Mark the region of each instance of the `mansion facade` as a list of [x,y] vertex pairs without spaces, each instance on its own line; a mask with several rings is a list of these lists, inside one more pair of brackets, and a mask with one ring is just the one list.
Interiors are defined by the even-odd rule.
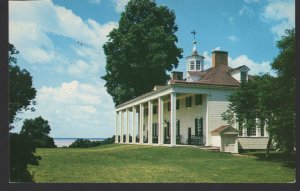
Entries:
[[228,96],[238,89],[241,82],[251,80],[252,76],[248,74],[250,69],[245,65],[235,68],[228,67],[228,52],[216,50],[212,52],[212,62],[210,68],[204,70],[204,57],[198,54],[196,47],[196,43],[194,40],[194,47],[191,55],[186,58],[187,69],[186,74],[186,78],[183,78],[183,72],[173,71],[170,79],[167,85],[163,86],[155,86],[153,91],[149,92],[119,105],[115,107],[116,112],[115,143],[122,143],[160,145],[164,145],[175,146],[179,144],[190,145],[197,145],[219,147],[221,151],[235,153],[240,149],[265,149],[268,141],[268,134],[266,127],[260,128],[246,129],[237,124],[231,127],[222,119],[221,114],[227,110],[229,103]]

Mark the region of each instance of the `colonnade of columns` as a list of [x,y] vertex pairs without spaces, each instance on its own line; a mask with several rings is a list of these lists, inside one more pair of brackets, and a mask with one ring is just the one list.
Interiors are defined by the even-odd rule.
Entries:
[[[123,137],[124,135],[124,129],[125,131],[125,143],[138,144],[144,144],[144,129],[143,131],[144,123],[144,106],[146,102],[148,105],[148,144],[153,144],[152,130],[153,118],[153,102],[156,100],[148,100],[144,102],[121,110],[117,109],[116,113],[115,134],[115,143],[124,143]],[[170,113],[170,123],[171,133],[170,142],[170,146],[176,146],[176,93],[172,92],[170,95],[171,108]],[[163,97],[159,97],[155,99],[158,101],[158,122],[157,120],[158,126],[158,145],[164,144],[164,131],[163,127],[164,117],[163,115],[164,111],[164,102]],[[130,121],[131,119],[131,131],[132,141],[129,140],[129,131]],[[136,137],[137,133],[139,136],[139,143],[136,142]],[[136,126],[138,122],[138,132],[135,132]],[[132,117],[130,118],[130,111],[132,111]],[[120,135],[120,140],[118,139]]]

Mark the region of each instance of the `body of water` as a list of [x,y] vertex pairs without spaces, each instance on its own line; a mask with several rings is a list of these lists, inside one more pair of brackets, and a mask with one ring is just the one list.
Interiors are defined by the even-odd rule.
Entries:
[[93,141],[102,141],[106,139],[107,138],[53,138],[54,140],[55,145],[58,147],[68,146],[70,145],[78,139],[83,139]]

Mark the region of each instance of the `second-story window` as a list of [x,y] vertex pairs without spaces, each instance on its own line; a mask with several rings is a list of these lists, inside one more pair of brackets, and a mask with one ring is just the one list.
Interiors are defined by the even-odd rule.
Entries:
[[186,96],[186,107],[191,107],[192,105],[192,96],[188,96],[187,98]]

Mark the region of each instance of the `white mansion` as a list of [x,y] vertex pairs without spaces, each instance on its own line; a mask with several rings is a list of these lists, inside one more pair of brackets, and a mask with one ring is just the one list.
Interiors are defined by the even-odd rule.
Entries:
[[219,147],[221,151],[237,153],[239,149],[265,149],[268,141],[268,134],[265,128],[258,128],[251,130],[240,128],[237,123],[232,128],[222,119],[221,114],[226,111],[229,103],[227,97],[237,89],[242,81],[250,80],[252,76],[248,75],[249,68],[245,65],[235,68],[228,67],[228,53],[224,51],[212,51],[212,59],[211,68],[204,70],[204,57],[197,53],[195,40],[192,55],[186,57],[187,69],[186,78],[183,80],[183,72],[171,72],[171,78],[166,86],[155,86],[152,91],[116,106],[116,123],[115,132],[116,136],[115,143],[123,143],[159,145],[166,145],[175,146],[178,144],[188,144]]

